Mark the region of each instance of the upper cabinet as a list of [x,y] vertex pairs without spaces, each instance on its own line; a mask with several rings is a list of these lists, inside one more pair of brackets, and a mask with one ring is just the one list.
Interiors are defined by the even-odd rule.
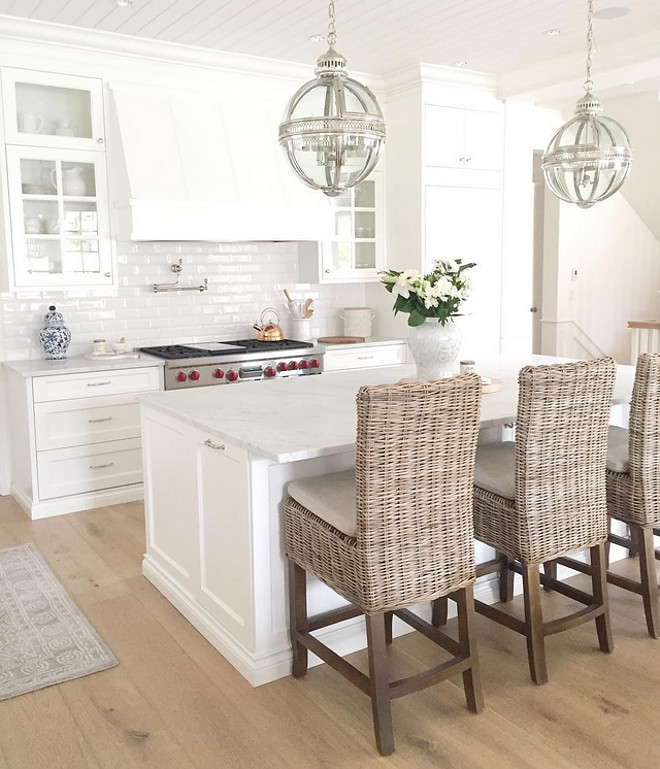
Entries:
[[3,68],[2,73],[6,166],[6,186],[10,224],[7,240],[11,254],[9,284],[11,289],[36,288],[48,290],[61,288],[110,286],[114,284],[112,243],[110,238],[108,193],[107,188],[102,83],[98,79]]
[[468,169],[486,171],[500,170],[503,165],[503,120],[501,112],[441,106],[428,103],[425,107],[424,136],[424,162],[426,166]]
[[105,140],[103,114],[103,96],[102,81],[98,79],[61,74],[45,73],[26,70],[3,68],[2,73],[5,141],[9,144],[17,144],[52,148],[105,151]]
[[385,269],[385,193],[383,172],[376,170],[359,185],[332,199],[333,219],[333,233],[323,243],[301,244],[299,248],[299,280],[307,283],[377,281],[379,271]]

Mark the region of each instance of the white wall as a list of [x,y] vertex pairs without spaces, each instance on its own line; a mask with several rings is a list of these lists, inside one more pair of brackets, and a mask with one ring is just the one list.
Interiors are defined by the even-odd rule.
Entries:
[[[560,312],[558,318],[564,321],[574,321],[578,327],[577,331],[571,324],[563,324],[559,341],[561,354],[583,356],[592,346],[590,340],[601,350],[621,363],[629,363],[630,339],[626,321],[656,318],[658,314],[658,292],[660,288],[660,243],[621,193],[586,210],[561,202],[559,215],[558,282]],[[577,280],[571,280],[571,269],[578,269]],[[589,338],[584,339],[581,330]]]

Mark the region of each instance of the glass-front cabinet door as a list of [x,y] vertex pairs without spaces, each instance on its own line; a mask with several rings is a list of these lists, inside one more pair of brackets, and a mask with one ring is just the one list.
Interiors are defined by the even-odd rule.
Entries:
[[10,213],[12,229],[14,283],[17,288],[31,286],[48,287],[112,285],[112,262],[107,210],[105,155],[93,152],[64,151],[25,147],[9,146],[7,150]]
[[364,280],[376,277],[379,270],[383,269],[384,235],[384,196],[382,171],[375,171],[365,181],[334,199],[334,233],[332,239],[324,244],[323,271],[326,280]]
[[9,68],[3,68],[2,75],[5,139],[8,144],[16,144],[98,151],[105,151],[102,81],[98,79]]

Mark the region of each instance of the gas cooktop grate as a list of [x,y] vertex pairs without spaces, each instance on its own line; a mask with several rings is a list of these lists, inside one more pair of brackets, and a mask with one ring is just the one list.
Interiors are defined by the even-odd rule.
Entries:
[[258,353],[272,351],[282,351],[314,347],[313,343],[287,339],[269,342],[252,339],[240,340],[222,341],[222,344],[237,346],[237,350],[227,349],[204,349],[202,342],[194,347],[185,345],[165,345],[139,348],[143,352],[167,360],[210,357],[215,357],[224,355]]

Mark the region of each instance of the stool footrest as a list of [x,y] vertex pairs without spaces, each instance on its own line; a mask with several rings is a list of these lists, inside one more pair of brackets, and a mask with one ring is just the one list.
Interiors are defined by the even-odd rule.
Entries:
[[458,659],[454,658],[431,669],[394,681],[390,683],[390,694],[391,698],[395,698],[419,691],[428,687],[436,684],[465,671],[472,667],[473,663],[470,658]]
[[624,576],[608,571],[607,574],[607,582],[628,591],[629,591],[638,595],[642,595],[642,587],[641,583]]
[[527,635],[527,626],[525,622],[517,617],[513,616],[479,600],[475,600],[475,606],[476,612],[494,621],[499,623],[520,634]]
[[307,619],[305,630],[312,632],[349,619],[362,615],[363,613],[361,609],[353,604],[343,607],[316,615]]
[[414,629],[421,633],[441,647],[455,656],[459,656],[460,652],[460,646],[459,642],[427,623],[408,609],[394,611],[399,618]]
[[321,659],[359,688],[364,693],[370,695],[370,678],[360,671],[316,638],[307,632],[303,631],[298,631],[295,635],[297,640]]
[[547,622],[543,624],[543,635],[546,636],[552,635],[565,630],[573,628],[592,620],[604,614],[605,608],[601,605],[592,604],[584,607],[569,615]]

